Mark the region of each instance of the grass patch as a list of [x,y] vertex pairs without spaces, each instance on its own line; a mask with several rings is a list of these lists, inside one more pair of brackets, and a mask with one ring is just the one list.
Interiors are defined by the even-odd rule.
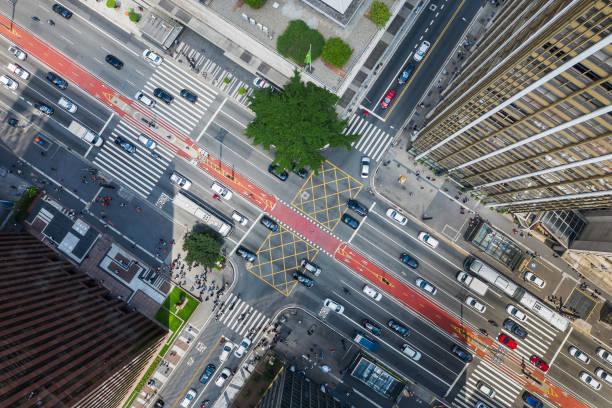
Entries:
[[177,316],[178,316],[185,321],[189,321],[188,320],[195,310],[199,304],[199,303],[196,299],[189,295],[186,296],[187,299],[187,303],[182,309],[178,311]]
[[157,312],[155,316],[155,320],[156,320],[166,327],[171,331],[174,332],[182,325],[183,321],[175,315],[170,313],[167,308],[161,307]]
[[150,377],[158,365],[162,358],[158,356],[150,366],[139,382],[138,384],[130,395],[126,402],[123,406],[123,408],[130,408],[134,400],[139,393],[146,382]]
[[35,199],[39,191],[37,187],[31,186],[18,198],[14,205],[14,211],[13,216],[17,222],[23,222],[27,218],[28,214],[28,209]]
[[186,295],[186,293],[181,289],[178,287],[176,285],[167,297],[162,305],[164,308],[169,309],[172,313],[176,312],[176,308],[175,305],[181,298],[181,294]]

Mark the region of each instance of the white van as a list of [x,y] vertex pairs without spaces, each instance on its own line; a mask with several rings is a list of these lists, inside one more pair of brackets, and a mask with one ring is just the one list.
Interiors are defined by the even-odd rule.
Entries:
[[155,101],[150,98],[141,91],[138,91],[135,96],[135,99],[147,106],[149,107],[153,107],[155,105]]

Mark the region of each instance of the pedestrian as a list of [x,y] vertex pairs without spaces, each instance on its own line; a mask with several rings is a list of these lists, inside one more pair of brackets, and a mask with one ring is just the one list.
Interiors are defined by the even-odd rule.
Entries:
[[57,168],[53,167],[51,167],[51,171],[57,171]]
[[141,212],[141,208],[137,206],[136,208],[136,212],[139,213]]

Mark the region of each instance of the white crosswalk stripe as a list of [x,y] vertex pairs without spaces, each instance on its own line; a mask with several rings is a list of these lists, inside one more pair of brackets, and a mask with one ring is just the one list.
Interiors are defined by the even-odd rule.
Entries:
[[[492,408],[511,407],[521,392],[523,387],[511,378],[501,372],[498,368],[483,360],[481,360],[466,381],[453,401],[453,406],[463,408],[473,408],[478,401],[482,401]],[[488,398],[477,389],[477,385],[480,381],[496,391],[493,399]]]
[[[147,198],[172,160],[173,153],[166,150],[159,144],[154,151],[160,158],[153,157],[150,151],[138,141],[139,131],[121,120],[112,132],[111,136],[98,152],[92,163],[97,166],[105,173],[118,180],[143,198]],[[136,153],[129,154],[113,141],[119,136],[136,147]]]
[[513,351],[528,362],[532,355],[543,357],[554,340],[561,332],[546,323],[542,320],[531,313],[527,313],[528,317],[525,321],[516,321],[529,333],[526,339],[517,338],[517,336],[502,328],[502,332],[513,338],[517,343],[517,348]]
[[218,320],[226,326],[243,337],[252,331],[253,332],[252,339],[269,324],[271,318],[269,318],[244,301],[231,293],[220,312],[223,316]]
[[389,145],[392,141],[392,136],[373,124],[364,120],[360,115],[354,114],[349,120],[347,127],[343,130],[343,134],[360,134],[361,138],[357,141],[352,143],[353,147],[364,154],[369,156],[374,160],[379,160]]

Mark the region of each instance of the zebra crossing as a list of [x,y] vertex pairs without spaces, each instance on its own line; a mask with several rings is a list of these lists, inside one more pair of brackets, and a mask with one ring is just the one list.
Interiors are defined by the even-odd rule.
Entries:
[[[481,360],[458,393],[452,403],[455,408],[473,408],[478,401],[482,401],[486,403],[488,407],[494,408],[511,407],[524,387],[485,360]],[[488,398],[478,390],[479,383],[483,383],[490,388],[496,391],[493,398]]]
[[379,160],[394,138],[390,134],[377,127],[372,123],[365,120],[361,115],[353,114],[342,134],[362,134],[361,138],[357,141],[352,143],[352,147],[366,155],[371,157],[375,161]]
[[524,311],[528,317],[525,321],[515,321],[528,332],[528,336],[524,339],[517,338],[517,336],[502,327],[501,331],[515,340],[517,344],[517,348],[512,351],[527,363],[532,355],[543,357],[556,337],[561,332],[529,312]]
[[255,338],[259,332],[267,326],[271,319],[266,316],[244,301],[232,293],[225,302],[224,306],[219,313],[223,316],[218,320],[230,329],[242,336],[251,333],[250,338]]
[[[173,158],[174,153],[167,150],[159,142],[154,153],[138,141],[139,131],[121,119],[113,130],[109,139],[99,150],[92,162],[105,173],[113,178],[118,180],[144,199],[148,197]],[[119,136],[136,147],[135,153],[129,154],[113,141]]]

